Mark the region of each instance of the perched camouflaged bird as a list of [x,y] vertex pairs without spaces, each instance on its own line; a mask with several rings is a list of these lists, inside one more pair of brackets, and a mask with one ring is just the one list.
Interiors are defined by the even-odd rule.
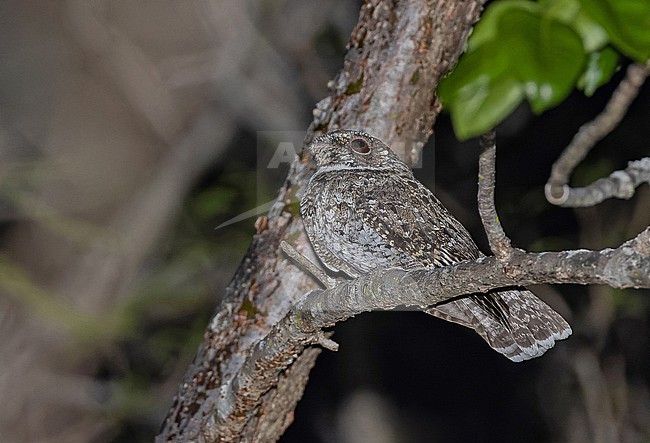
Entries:
[[[433,194],[413,176],[412,171],[381,141],[363,132],[341,130],[317,137],[309,147],[318,167],[310,181],[301,202],[301,213],[307,233],[317,255],[330,270],[356,277],[378,267],[399,267],[405,269],[446,266],[482,255],[467,231],[443,206]],[[555,341],[567,338],[573,332],[567,322],[557,313],[528,290],[522,288],[460,298],[437,305],[428,311],[432,315],[474,329],[494,349],[516,362],[540,356],[554,345]]]

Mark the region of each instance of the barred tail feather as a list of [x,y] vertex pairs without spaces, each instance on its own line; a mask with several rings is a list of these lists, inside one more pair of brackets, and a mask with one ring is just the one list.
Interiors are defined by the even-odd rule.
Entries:
[[553,347],[556,341],[569,337],[572,332],[570,325],[559,314],[529,291],[525,289],[514,289],[460,298],[436,306],[427,311],[427,313],[451,322],[457,323],[475,330],[493,349],[516,362],[527,360],[543,355],[547,350]]

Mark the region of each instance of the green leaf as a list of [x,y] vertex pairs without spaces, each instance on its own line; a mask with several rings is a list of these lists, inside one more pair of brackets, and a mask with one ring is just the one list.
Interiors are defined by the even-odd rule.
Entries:
[[545,16],[554,18],[565,23],[570,23],[574,21],[580,11],[580,5],[578,0],[540,0],[538,3]]
[[583,67],[585,56],[581,38],[575,31],[566,25],[551,18],[541,18],[527,14],[509,14],[506,20],[502,21],[504,27],[510,31],[509,38],[510,45],[521,47],[513,66],[517,70],[520,79],[524,85],[527,97],[534,112],[539,113],[556,105],[570,93]]
[[498,44],[491,42],[479,50],[465,54],[451,75],[443,79],[440,83],[437,92],[444,106],[448,108],[457,137],[462,140],[483,133],[497,124],[511,112],[521,101],[524,97],[523,88],[516,77],[509,74],[510,68],[510,61],[505,52],[498,50]]
[[642,63],[646,62],[650,57],[650,1],[646,0],[580,0],[585,12],[605,29],[613,45],[626,55]]
[[[451,109],[451,118],[457,137],[462,140],[481,134],[495,126],[512,112],[524,98],[524,91],[522,85],[514,76],[500,75],[494,78],[488,75],[480,75],[455,91],[454,105]],[[454,87],[449,83],[440,84],[439,93],[443,96],[447,87]]]
[[498,48],[499,45],[494,42],[488,44],[481,47],[480,50],[464,54],[452,74],[444,78],[439,85],[438,92],[443,100],[443,103],[461,100],[467,100],[472,98],[476,91],[488,92],[486,88],[491,81],[508,73],[510,66],[510,60],[506,53]]
[[581,36],[584,48],[586,53],[590,53],[604,47],[608,42],[608,34],[601,26],[587,15],[582,8],[579,0],[541,0],[539,3],[545,17],[554,18],[571,27]]
[[578,82],[578,87],[584,91],[585,95],[592,96],[596,89],[610,80],[612,76],[619,68],[619,54],[610,48],[605,48],[604,50],[591,53],[587,62],[586,68]]
[[457,136],[462,139],[481,134],[502,121],[526,97],[535,112],[541,112],[557,104],[569,94],[582,70],[585,58],[582,40],[574,30],[552,16],[544,15],[538,4],[530,2],[509,1],[492,4],[499,9],[481,19],[470,41],[470,51],[462,57],[454,72],[440,83],[438,93],[444,105],[449,109]]
[[586,54],[604,48],[609,42],[609,37],[605,29],[592,19],[581,9],[572,24],[575,30],[581,35]]
[[479,22],[474,28],[468,43],[468,47],[467,52],[471,52],[481,46],[497,39],[500,35],[500,20],[505,16],[516,11],[527,11],[534,14],[538,13],[539,7],[537,4],[528,0],[503,0],[491,4],[483,14]]

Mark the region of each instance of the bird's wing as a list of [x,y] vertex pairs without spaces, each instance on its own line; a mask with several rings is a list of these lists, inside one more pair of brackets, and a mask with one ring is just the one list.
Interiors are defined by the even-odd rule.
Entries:
[[[480,252],[467,231],[447,210],[428,189],[413,177],[388,177],[384,186],[370,189],[363,195],[363,201],[356,204],[357,214],[368,225],[373,227],[386,243],[399,250],[408,258],[394,264],[407,269],[419,267],[443,267],[480,256]],[[464,301],[453,300],[432,308],[427,312],[442,319],[475,329],[477,321],[475,316]],[[494,316],[485,314],[486,318]],[[492,308],[488,313],[496,311]]]
[[[383,188],[370,190],[365,194],[365,205],[357,205],[359,216],[366,218],[368,224],[374,226],[380,236],[393,247],[399,249],[411,259],[402,265],[406,269],[422,266],[448,266],[464,260],[478,258],[481,254],[468,232],[442,205],[429,190],[413,178],[405,180],[390,179]],[[514,361],[522,361],[539,356],[555,345],[555,341],[569,337],[572,329],[562,317],[528,290],[522,288],[466,296],[437,305],[427,311],[430,315],[474,329],[492,348]]]
[[464,260],[480,257],[480,252],[467,231],[447,210],[428,189],[413,177],[408,178],[401,177],[387,177],[384,186],[368,189],[361,198],[363,202],[356,204],[357,214],[367,225],[372,226],[385,242],[411,259],[410,267],[425,266],[441,267],[457,263]]

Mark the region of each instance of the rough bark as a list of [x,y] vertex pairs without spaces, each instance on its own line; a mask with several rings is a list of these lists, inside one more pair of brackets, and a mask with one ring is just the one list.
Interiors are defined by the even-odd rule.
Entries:
[[[307,240],[297,213],[297,199],[311,172],[307,158],[294,164],[268,216],[264,220],[233,280],[226,290],[224,300],[206,331],[194,361],[187,373],[156,441],[276,441],[291,422],[294,408],[301,395],[319,349],[295,346],[295,337],[280,337],[277,345],[288,346],[285,358],[264,362],[270,366],[264,372],[264,391],[246,392],[246,371],[240,371],[254,344],[264,338],[302,295],[315,287],[314,282],[281,255],[279,244],[283,238],[290,239],[300,252],[310,254]],[[440,106],[434,94],[438,81],[454,65],[463,49],[468,35],[482,8],[482,1],[387,1],[371,0],[363,4],[358,24],[352,34],[342,71],[330,85],[331,95],[317,105],[306,141],[316,133],[338,128],[363,128],[387,142],[408,162],[413,164],[421,148],[431,133]],[[241,389],[232,385],[234,373],[244,374],[237,382]],[[224,397],[226,392],[237,392],[237,398]],[[220,410],[224,404],[233,406]]]

